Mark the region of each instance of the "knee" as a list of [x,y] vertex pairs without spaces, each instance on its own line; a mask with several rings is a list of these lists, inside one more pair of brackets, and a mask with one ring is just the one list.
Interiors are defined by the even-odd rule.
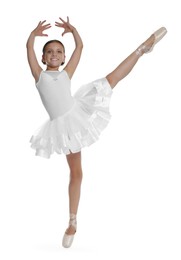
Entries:
[[112,87],[110,88],[114,88],[117,83],[117,82],[113,76],[112,77],[112,73],[111,73],[107,75],[106,78],[109,83],[109,85]]
[[71,169],[70,174],[70,180],[74,182],[81,182],[82,180],[83,175],[82,170],[81,168],[73,168],[75,169]]

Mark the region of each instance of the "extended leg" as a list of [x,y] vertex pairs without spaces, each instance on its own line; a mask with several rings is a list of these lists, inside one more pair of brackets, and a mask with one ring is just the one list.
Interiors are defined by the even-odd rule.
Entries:
[[113,71],[109,74],[106,77],[112,88],[114,88],[118,82],[128,75],[135,65],[140,57],[145,53],[149,52],[153,49],[154,45],[158,42],[164,37],[167,32],[166,28],[164,27],[162,27],[159,29],[153,34],[142,44],[130,55]]
[[112,88],[114,88],[118,82],[128,75],[131,71],[139,59],[144,53],[144,49],[141,50],[140,47],[144,45],[145,47],[146,45],[148,49],[150,47],[153,45],[155,37],[153,35],[150,37],[139,47],[131,54],[120,64],[119,63],[118,67],[109,74],[106,77],[108,81]]

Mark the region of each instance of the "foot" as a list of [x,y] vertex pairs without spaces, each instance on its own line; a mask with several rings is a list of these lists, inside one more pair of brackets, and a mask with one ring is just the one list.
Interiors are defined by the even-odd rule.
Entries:
[[74,235],[76,232],[76,228],[74,226],[70,225],[69,226],[66,231],[65,233],[68,235]]
[[63,237],[62,246],[66,248],[69,248],[72,244],[74,237],[74,236],[76,232],[77,226],[76,215],[74,214],[70,214],[70,217],[69,226],[66,231]]
[[157,43],[164,37],[167,32],[166,28],[164,27],[162,27],[159,29],[148,38],[144,43],[140,45],[136,51],[136,53],[138,56],[142,56],[144,53],[148,53],[152,51],[156,43]]

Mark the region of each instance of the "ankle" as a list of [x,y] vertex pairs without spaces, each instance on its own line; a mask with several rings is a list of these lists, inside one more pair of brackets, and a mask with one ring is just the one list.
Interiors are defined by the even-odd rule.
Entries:
[[76,214],[72,213],[70,213],[69,226],[70,227],[71,226],[75,228],[76,230],[77,226],[77,223]]
[[135,52],[138,57],[141,57],[145,52],[145,48],[147,47],[143,44],[141,45],[137,48]]
[[151,51],[152,48],[154,44],[155,38],[154,34],[152,34],[149,38],[136,49],[136,55],[138,55],[140,57],[144,54]]
[[68,235],[72,235],[75,234],[77,227],[77,225],[76,214],[72,213],[70,213],[69,225],[68,228],[67,228],[65,233]]
[[70,219],[76,219],[76,214],[74,213],[70,213]]

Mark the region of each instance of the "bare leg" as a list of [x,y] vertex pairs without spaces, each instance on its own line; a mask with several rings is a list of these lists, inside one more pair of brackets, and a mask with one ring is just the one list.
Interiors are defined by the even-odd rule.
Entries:
[[[82,176],[81,157],[81,152],[77,152],[79,153],[72,153],[66,156],[67,157],[67,161],[70,169],[70,174],[69,193],[69,208],[70,214],[72,214],[76,215],[77,213],[80,197],[81,184],[82,180]],[[70,235],[75,233],[75,227],[71,226],[68,226],[70,227],[66,230],[66,234]]]
[[[135,51],[126,58],[116,69],[106,76],[107,79],[112,88],[114,88],[118,82],[128,75],[135,65],[139,59],[144,53],[144,49],[141,49],[141,52],[139,46]],[[151,47],[153,44],[155,39],[154,35],[151,35],[141,46],[145,45],[147,49],[151,48]]]

